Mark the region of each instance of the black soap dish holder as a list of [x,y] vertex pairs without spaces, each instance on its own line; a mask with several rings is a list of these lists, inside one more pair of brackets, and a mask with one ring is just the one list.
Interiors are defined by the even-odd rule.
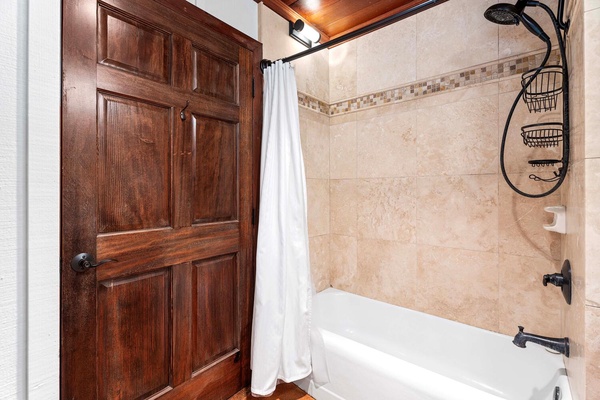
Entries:
[[539,123],[527,125],[521,127],[521,135],[523,139],[523,143],[529,147],[544,148],[554,147],[558,146],[563,139],[563,124],[559,122],[549,122],[545,123]]
[[544,66],[530,70],[522,74],[521,84],[524,89],[523,100],[527,105],[529,112],[540,112],[551,111],[557,108],[558,97],[563,91],[562,83],[563,79],[563,67],[559,65],[550,65]]

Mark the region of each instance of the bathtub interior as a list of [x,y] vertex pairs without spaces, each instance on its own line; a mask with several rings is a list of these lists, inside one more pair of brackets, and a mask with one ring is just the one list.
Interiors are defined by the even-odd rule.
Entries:
[[[408,364],[414,368],[420,368],[439,376],[462,384],[492,395],[499,399],[530,400],[550,400],[556,386],[561,386],[563,394],[562,400],[570,400],[570,394],[562,357],[536,345],[529,345],[527,349],[519,349],[511,343],[512,338],[507,336],[369,299],[330,288],[315,296],[314,313],[314,322],[327,336],[330,343],[336,337],[340,340],[347,339],[365,346],[370,349]],[[332,355],[327,354],[328,363]]]

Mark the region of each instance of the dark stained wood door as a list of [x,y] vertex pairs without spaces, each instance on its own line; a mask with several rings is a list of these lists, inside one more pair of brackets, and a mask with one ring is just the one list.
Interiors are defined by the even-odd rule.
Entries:
[[[261,54],[260,45],[181,0],[63,0],[63,77],[61,291],[61,399],[226,399],[247,384],[249,376],[249,336],[253,272],[254,229],[251,216],[256,203],[257,147],[261,99],[253,98],[253,80]],[[89,253],[97,260],[116,260],[78,273],[70,267],[71,258],[80,253]]]

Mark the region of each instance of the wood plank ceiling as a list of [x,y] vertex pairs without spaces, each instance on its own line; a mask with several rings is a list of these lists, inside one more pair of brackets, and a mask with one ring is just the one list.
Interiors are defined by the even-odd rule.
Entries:
[[262,2],[267,6],[287,20],[294,21],[299,17],[322,33],[321,43],[348,33],[425,2],[427,0],[254,0],[258,3]]

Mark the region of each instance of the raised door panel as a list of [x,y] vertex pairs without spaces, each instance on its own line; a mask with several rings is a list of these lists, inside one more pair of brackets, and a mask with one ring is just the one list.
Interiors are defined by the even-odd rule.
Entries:
[[193,344],[193,370],[198,371],[220,358],[228,355],[237,350],[239,338],[237,318],[238,314],[237,267],[237,261],[236,256],[232,254],[193,263],[194,268],[193,289],[193,322],[192,326]]
[[100,5],[98,9],[98,62],[113,67],[153,80],[166,83],[170,82],[171,76],[170,72],[171,66],[172,49],[171,34],[157,27],[123,12],[116,12]]
[[236,220],[238,215],[238,124],[210,118],[194,115],[193,129],[195,133],[192,206],[193,224]]
[[236,104],[238,103],[238,79],[239,69],[236,60],[228,60],[213,54],[203,49],[194,46],[192,47],[193,87],[193,91],[198,93],[207,95],[221,99]]
[[102,379],[98,381],[99,399],[136,399],[147,398],[160,392],[170,391],[171,385],[171,271],[166,269],[138,276],[98,282],[98,372]]
[[170,205],[171,187],[171,148],[172,134],[171,111],[169,107],[154,104],[144,101],[125,98],[99,93],[98,100],[99,188],[99,233],[167,227],[171,225],[171,209]]

